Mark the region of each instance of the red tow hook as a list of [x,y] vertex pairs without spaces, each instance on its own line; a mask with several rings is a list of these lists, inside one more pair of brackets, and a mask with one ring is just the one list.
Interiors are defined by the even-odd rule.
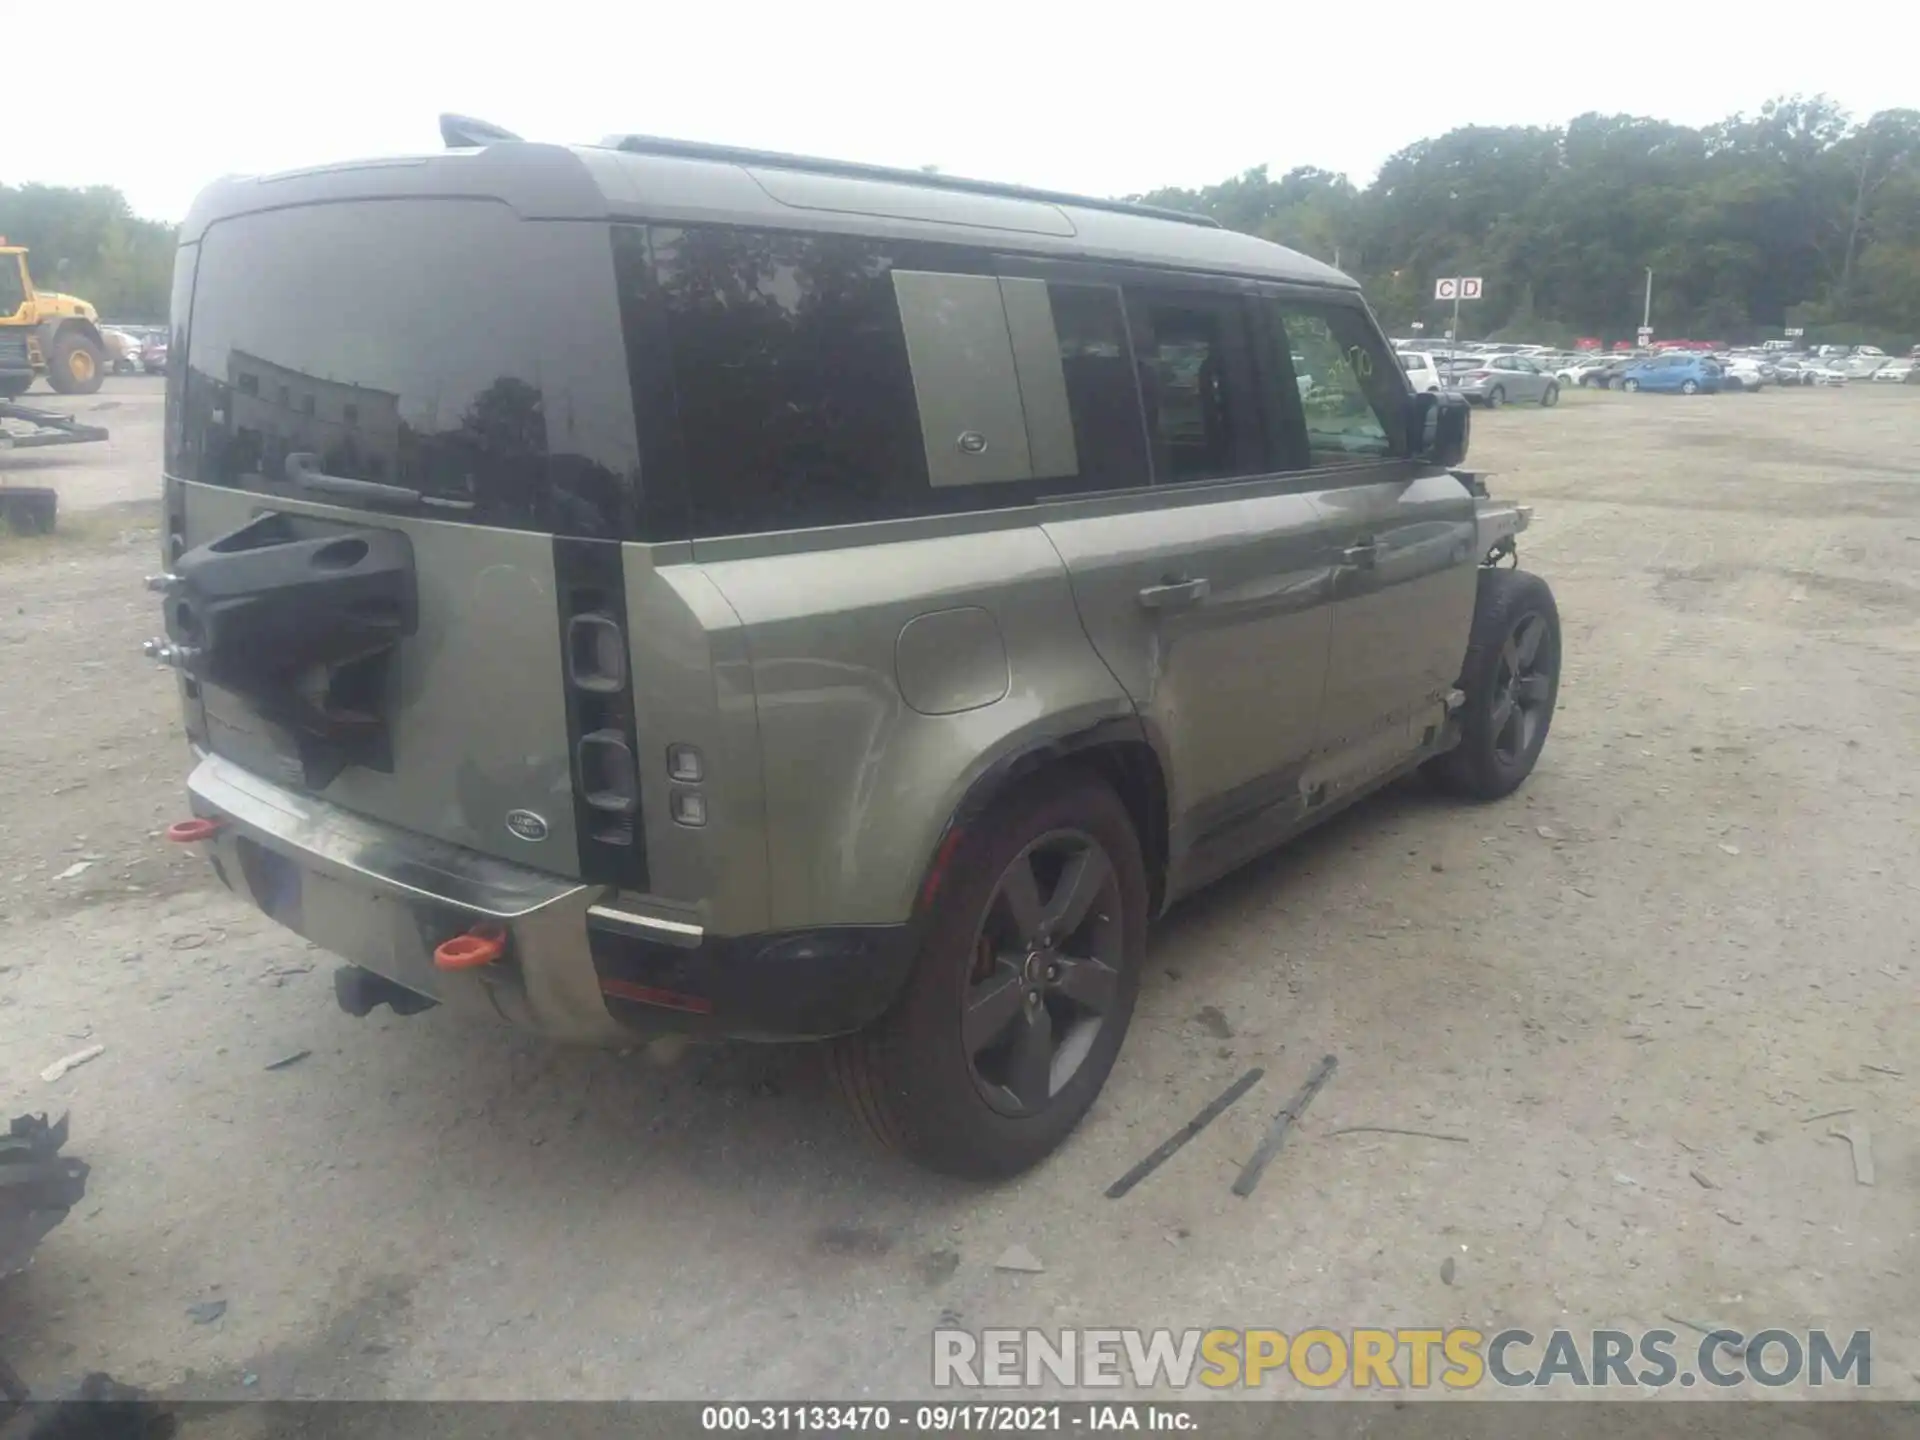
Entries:
[[188,844],[200,843],[212,839],[223,826],[223,822],[215,819],[197,817],[169,824],[165,832],[166,839],[173,843]]
[[468,932],[443,941],[434,951],[434,963],[438,969],[455,971],[479,968],[496,962],[504,955],[506,948],[506,933],[502,927],[491,925],[477,925]]

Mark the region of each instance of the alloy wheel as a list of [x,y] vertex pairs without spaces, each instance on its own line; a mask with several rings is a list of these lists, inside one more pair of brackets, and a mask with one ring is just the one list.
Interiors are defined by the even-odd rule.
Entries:
[[1124,932],[1119,880],[1110,856],[1095,838],[1079,830],[1056,830],[1034,839],[1003,871],[985,907],[976,935],[962,1012],[962,1041],[975,1084],[986,1103],[1001,1114],[1018,1117],[1037,1114],[1066,1086],[1085,1061],[1102,1026],[1119,1005]]
[[1546,723],[1553,694],[1555,658],[1544,642],[1548,633],[1548,621],[1539,613],[1529,613],[1518,622],[1502,647],[1494,676],[1490,727],[1495,755],[1504,764],[1514,764],[1527,754],[1542,725]]

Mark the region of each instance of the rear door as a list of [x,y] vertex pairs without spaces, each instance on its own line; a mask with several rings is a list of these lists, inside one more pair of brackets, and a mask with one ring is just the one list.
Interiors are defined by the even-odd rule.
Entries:
[[1404,426],[1406,386],[1358,297],[1302,297],[1263,300],[1276,345],[1303,356],[1317,383],[1303,403],[1305,439],[1315,501],[1325,516],[1331,551],[1333,608],[1330,650],[1313,767],[1307,778],[1316,803],[1361,783],[1421,743],[1461,669],[1477,589],[1474,499],[1448,471],[1412,458]]
[[176,277],[167,441],[170,559],[276,512],[305,535],[398,535],[410,560],[413,608],[392,647],[284,671],[267,655],[231,684],[184,682],[189,728],[197,743],[275,782],[402,828],[558,873],[638,888],[644,870],[632,771],[633,701],[624,667],[566,684],[562,635],[578,615],[604,612],[624,624],[619,543],[633,533],[638,505],[638,448],[606,225],[525,221],[494,200],[368,199],[301,205],[219,219],[182,252]]
[[1292,385],[1290,369],[1263,367],[1255,352],[1251,297],[1224,286],[1053,282],[1048,284],[1075,410],[1097,415],[1115,480],[1143,480],[1150,455],[1154,488],[1116,500],[1093,497],[1052,507],[1043,528],[1067,565],[1082,622],[1099,653],[1136,703],[1167,762],[1175,887],[1197,882],[1254,852],[1306,808],[1301,778],[1317,727],[1330,621],[1327,543],[1322,516],[1270,442],[1268,382]]

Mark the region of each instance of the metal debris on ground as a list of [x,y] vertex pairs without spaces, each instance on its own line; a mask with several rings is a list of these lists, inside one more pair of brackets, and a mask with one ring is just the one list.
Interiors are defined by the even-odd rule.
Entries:
[[1854,1107],[1844,1107],[1822,1112],[1807,1117],[1800,1123],[1809,1124],[1824,1120],[1854,1113]]
[[1873,1186],[1875,1182],[1874,1162],[1872,1157],[1870,1133],[1864,1121],[1853,1120],[1844,1128],[1830,1129],[1830,1135],[1845,1140],[1851,1149],[1856,1182],[1864,1186]]
[[1209,1125],[1215,1119],[1251,1089],[1263,1076],[1263,1069],[1256,1067],[1249,1070],[1199,1112],[1181,1130],[1164,1142],[1111,1185],[1105,1192],[1108,1199],[1120,1199]]
[[312,1052],[308,1049],[301,1049],[267,1063],[263,1068],[268,1071],[276,1071],[290,1067],[310,1056]]
[[1426,1138],[1449,1143],[1471,1144],[1469,1137],[1437,1132],[1390,1126],[1359,1125],[1340,1128],[1327,1132],[1329,1138],[1355,1134],[1382,1134]]
[[57,1081],[70,1071],[93,1060],[105,1051],[105,1045],[96,1043],[59,1059],[42,1070],[41,1077],[46,1083],[52,1083]]
[[1267,1135],[1232,1187],[1233,1193],[1242,1198],[1250,1196],[1268,1165],[1279,1152],[1288,1131],[1329,1078],[1337,1066],[1337,1057],[1328,1054],[1322,1058],[1301,1088],[1276,1115]]
[[1897,1078],[1904,1078],[1904,1072],[1894,1067],[1876,1065],[1862,1062],[1861,1069]]
[[1691,1178],[1704,1189],[1714,1189],[1718,1188],[1713,1181],[1703,1174],[1700,1170],[1695,1169],[1689,1171]]
[[1006,1248],[995,1262],[994,1269],[1021,1273],[1044,1273],[1044,1264],[1023,1245],[1015,1244]]
[[95,862],[88,860],[83,860],[73,864],[54,876],[55,881],[62,881],[77,878],[91,868]]
[[1440,1268],[1440,1277],[1443,1283],[1449,1286],[1454,1284],[1456,1269],[1455,1257],[1449,1256],[1444,1259]]
[[192,1303],[186,1307],[186,1314],[195,1324],[206,1325],[218,1320],[226,1313],[228,1302],[223,1298]]

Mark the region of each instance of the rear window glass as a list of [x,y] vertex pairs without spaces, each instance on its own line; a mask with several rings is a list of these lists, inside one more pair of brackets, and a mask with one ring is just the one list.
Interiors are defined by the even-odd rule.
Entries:
[[[296,466],[328,476],[381,484],[427,497],[417,513],[436,518],[599,538],[624,538],[633,532],[638,470],[637,447],[605,227],[520,222],[505,206],[485,201],[400,200],[296,207],[217,222],[202,240],[193,285],[186,365],[176,469],[184,478],[274,494],[302,494],[288,479],[288,455],[306,456]],[[312,499],[409,510],[404,496],[358,501],[331,492]]]

